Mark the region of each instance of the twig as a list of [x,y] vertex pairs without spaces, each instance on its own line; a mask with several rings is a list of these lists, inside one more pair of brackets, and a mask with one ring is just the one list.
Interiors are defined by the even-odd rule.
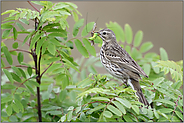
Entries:
[[171,119],[172,121],[172,118],[175,112],[176,108],[178,105],[179,98],[183,95],[179,95],[177,101],[175,103],[176,105],[172,114]]
[[[25,52],[30,54],[32,53],[26,50],[18,49],[13,49],[15,50],[11,50],[8,52],[19,51]],[[1,54],[1,58],[3,55],[5,54]]]
[[[28,68],[30,66],[22,65],[15,65],[15,67],[23,67]],[[7,69],[12,67],[10,66],[6,67],[3,67],[3,69]],[[32,67],[30,68],[34,69],[36,68]]]
[[35,7],[34,7],[30,1],[26,1],[38,12],[41,12]]
[[27,81],[33,78],[34,77],[31,77],[27,79],[16,88],[13,94],[14,95],[18,88],[22,85]]
[[53,63],[53,62],[42,72],[41,76],[42,78],[42,76],[48,69]]
[[57,51],[61,59],[62,62],[62,58],[58,50]]

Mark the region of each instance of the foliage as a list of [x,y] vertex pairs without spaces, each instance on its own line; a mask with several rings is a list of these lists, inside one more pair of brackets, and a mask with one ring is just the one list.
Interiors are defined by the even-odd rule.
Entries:
[[[15,10],[7,10],[1,14],[9,14],[9,17],[5,18],[1,27],[3,29],[1,47],[1,67],[3,72],[1,86],[2,90],[1,99],[1,114],[2,121],[17,122],[33,122],[37,121],[37,114],[39,107],[36,96],[38,94],[37,89],[40,88],[41,100],[41,105],[42,121],[51,122],[63,121],[74,122],[149,122],[179,122],[183,121],[183,93],[181,89],[183,82],[182,65],[183,61],[176,62],[168,60],[167,52],[162,48],[160,48],[160,55],[149,51],[154,45],[150,42],[142,42],[143,38],[143,32],[139,30],[134,37],[131,27],[126,23],[123,29],[120,25],[115,22],[106,23],[107,27],[113,30],[116,35],[118,43],[131,55],[143,69],[150,78],[143,78],[140,82],[144,94],[153,108],[149,107],[147,108],[143,106],[135,95],[135,91],[125,85],[108,74],[98,74],[97,68],[103,68],[99,60],[99,56],[95,49],[85,37],[89,34],[88,30],[92,30],[94,22],[91,22],[84,26],[80,38],[78,37],[80,28],[84,25],[84,19],[79,19],[78,15],[80,15],[75,4],[67,2],[54,3],[47,1],[33,1],[33,3],[44,7],[40,10],[33,11],[29,9],[19,8]],[[66,20],[71,14],[75,22],[72,34],[73,38],[68,40],[68,31],[69,25]],[[71,52],[76,47],[83,56],[79,59],[73,59]],[[29,63],[24,63],[24,53],[28,53],[34,60]],[[31,24],[30,20],[34,22],[37,28],[33,29],[25,29],[24,24]],[[12,46],[13,50],[7,47],[5,41],[12,38],[15,42]],[[94,41],[99,46],[103,45],[101,40],[98,36]],[[29,46],[29,50],[19,49],[21,44]],[[13,56],[17,56],[18,65],[14,65]],[[23,34],[27,36],[22,41],[18,36]],[[169,71],[172,79],[167,78]],[[10,66],[6,66],[4,62],[6,60]]]

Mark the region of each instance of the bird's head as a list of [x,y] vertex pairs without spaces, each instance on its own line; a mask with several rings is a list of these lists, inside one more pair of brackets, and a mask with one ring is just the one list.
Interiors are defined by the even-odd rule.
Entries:
[[109,43],[116,42],[116,38],[114,32],[112,30],[108,29],[103,29],[97,32],[99,37],[103,40],[104,43]]

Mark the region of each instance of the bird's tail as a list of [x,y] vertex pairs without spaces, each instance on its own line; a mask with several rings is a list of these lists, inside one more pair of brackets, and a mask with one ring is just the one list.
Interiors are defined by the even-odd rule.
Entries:
[[143,103],[145,106],[149,106],[149,104],[147,100],[144,95],[143,96],[142,90],[140,86],[139,82],[132,79],[131,80],[130,82],[128,79],[128,82],[133,89],[134,90],[138,91],[136,93],[137,97],[138,95],[139,101],[139,102]]

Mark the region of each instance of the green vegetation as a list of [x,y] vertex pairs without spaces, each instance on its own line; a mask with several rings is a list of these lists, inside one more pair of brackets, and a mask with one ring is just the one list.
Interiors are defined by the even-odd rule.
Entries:
[[[146,42],[142,43],[143,35],[143,31],[138,31],[134,37],[131,28],[127,23],[123,28],[115,22],[110,22],[105,25],[113,30],[116,35],[118,43],[131,55],[143,69],[150,78],[143,78],[140,82],[144,94],[148,101],[153,107],[145,108],[138,100],[131,88],[126,86],[108,74],[99,74],[96,68],[101,68],[102,66],[99,60],[99,55],[91,44],[87,37],[89,33],[86,29],[93,30],[94,21],[89,23],[83,27],[84,23],[84,19],[79,19],[78,15],[81,15],[75,4],[68,2],[53,3],[48,1],[31,1],[31,5],[37,4],[43,6],[40,12],[36,7],[34,12],[30,9],[18,8],[15,10],[7,10],[0,15],[8,14],[9,16],[3,20],[1,27],[3,31],[2,35],[1,50],[1,70],[3,71],[1,85],[1,122],[35,122],[39,121],[50,122],[135,122],[183,122],[183,91],[181,87],[183,86],[183,60],[177,62],[168,60],[167,52],[162,48],[160,48],[160,55],[149,51],[153,46],[152,42]],[[69,25],[66,19],[72,15],[75,22],[72,33],[73,39],[68,39],[69,34],[68,31]],[[74,59],[71,55],[74,45],[83,56],[78,59]],[[6,44],[7,39],[15,40],[12,46],[13,50],[9,50]],[[32,61],[28,63],[23,62],[25,53],[31,55]],[[29,29],[25,29],[25,25],[30,25],[33,21],[37,28]],[[98,37],[93,41],[100,47],[103,41]],[[30,48],[28,50],[20,49],[20,45],[26,45]],[[12,57],[17,57],[18,65],[12,64],[15,62]],[[26,35],[24,40],[19,39],[19,35]],[[82,28],[81,36],[78,31]],[[7,61],[8,66],[5,65],[4,61]]]

